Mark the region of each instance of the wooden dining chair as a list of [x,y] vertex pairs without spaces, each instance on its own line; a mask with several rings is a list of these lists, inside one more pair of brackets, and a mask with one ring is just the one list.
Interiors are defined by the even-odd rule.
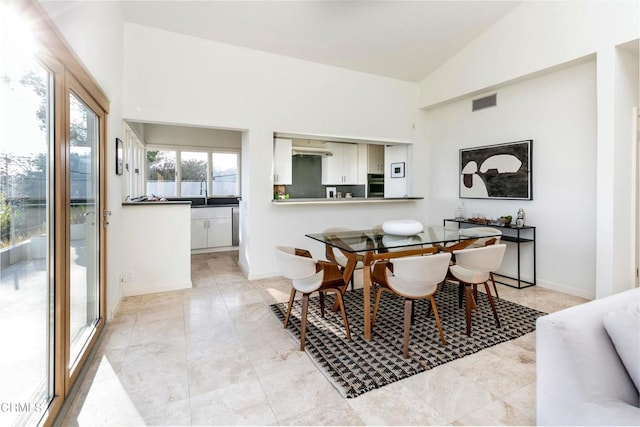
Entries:
[[373,264],[372,277],[372,282],[380,286],[376,294],[371,325],[373,329],[380,305],[381,294],[386,291],[403,297],[405,301],[404,314],[403,357],[407,359],[410,336],[410,331],[413,315],[413,304],[415,300],[424,299],[429,299],[439,333],[442,345],[446,345],[446,341],[438,313],[435,298],[435,294],[438,288],[438,284],[444,280],[449,266],[451,253],[443,253],[431,255],[400,257],[394,258],[391,253],[392,260],[382,260]]
[[453,252],[456,258],[456,263],[450,266],[449,270],[451,274],[464,288],[466,319],[466,332],[469,337],[471,333],[471,314],[472,310],[477,308],[477,286],[483,283],[497,326],[500,327],[500,322],[488,282],[490,278],[490,272],[497,270],[500,266],[502,262],[506,248],[505,243],[478,248],[465,249]]
[[[352,254],[355,258],[355,263],[349,262],[350,260],[347,256],[338,249],[325,243],[325,255],[328,260],[339,265],[341,271],[345,276],[345,282],[350,284],[352,290],[354,290],[354,277],[353,275],[355,270],[362,270],[364,266],[364,254],[360,253]],[[350,228],[333,227],[324,230],[323,233],[328,234],[339,232],[352,231]],[[367,239],[367,237],[363,235],[362,239]],[[346,291],[346,287],[345,287],[342,294]]]
[[335,293],[345,327],[347,340],[351,340],[350,332],[342,295],[342,290],[346,285],[338,265],[330,262],[314,260],[308,250],[282,246],[277,246],[275,250],[276,258],[282,275],[292,281],[292,287],[284,322],[284,328],[287,328],[293,302],[297,291],[302,293],[301,329],[300,350],[304,350],[306,337],[307,315],[310,295],[314,292],[319,292],[320,298],[320,308],[322,317],[324,317],[324,294],[330,292]]
[[[474,248],[488,246],[496,244],[499,244],[502,236],[502,231],[493,227],[470,227],[468,228],[464,228],[460,230],[460,235],[473,236],[480,236],[483,234],[493,234],[493,237],[480,237],[469,245],[468,248]],[[499,298],[499,295],[493,272],[489,272],[490,277],[496,297]]]

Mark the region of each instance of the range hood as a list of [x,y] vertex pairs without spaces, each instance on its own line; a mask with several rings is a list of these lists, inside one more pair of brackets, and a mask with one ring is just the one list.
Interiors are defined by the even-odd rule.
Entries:
[[318,147],[306,147],[292,146],[292,155],[322,156],[333,156],[332,152],[326,148]]

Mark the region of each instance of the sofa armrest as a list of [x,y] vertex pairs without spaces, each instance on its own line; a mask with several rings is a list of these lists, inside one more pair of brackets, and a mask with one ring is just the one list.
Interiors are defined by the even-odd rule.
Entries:
[[638,393],[616,352],[601,319],[611,310],[630,304],[640,304],[640,289],[635,289],[566,309],[541,317],[537,320],[536,333],[537,399],[537,425],[640,425],[640,409],[638,405]]

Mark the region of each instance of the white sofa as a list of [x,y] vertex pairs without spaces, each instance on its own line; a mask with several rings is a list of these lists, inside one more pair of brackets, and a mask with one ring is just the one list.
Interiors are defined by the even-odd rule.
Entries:
[[[620,341],[612,342],[611,312],[635,313],[640,307],[640,287],[540,317],[537,321],[536,334],[537,397],[537,425],[640,425],[639,391],[636,387],[638,381],[637,374],[640,369],[640,357],[630,363],[629,353],[621,349]],[[621,330],[620,325],[624,323],[615,321],[615,327],[622,332],[624,344],[633,343],[633,350],[639,350],[640,324],[627,315],[627,327]],[[624,364],[619,354],[623,354]],[[636,380],[635,386],[632,377]]]

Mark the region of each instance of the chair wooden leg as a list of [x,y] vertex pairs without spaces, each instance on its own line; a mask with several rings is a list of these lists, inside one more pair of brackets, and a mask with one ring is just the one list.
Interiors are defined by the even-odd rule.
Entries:
[[430,307],[433,311],[436,322],[441,340],[443,345],[446,345],[446,342],[445,337],[441,323],[438,313],[434,295],[431,295],[429,298],[431,303]]
[[407,298],[405,301],[404,326],[403,352],[403,358],[408,358],[408,349],[410,336],[411,318],[411,313],[413,304],[413,300]]
[[341,291],[338,289],[336,293],[336,298],[338,301],[340,308],[343,321],[345,326],[346,334],[348,340],[351,340],[351,338],[349,326],[342,296]]
[[307,320],[307,316],[309,300],[309,294],[304,292],[302,302],[301,325],[300,351],[304,351],[306,334]]
[[469,337],[471,334],[471,313],[474,302],[471,287],[470,285],[465,285],[466,313],[466,332]]
[[325,318],[325,298],[324,300],[325,295],[324,292],[319,292],[319,296],[321,313],[321,317]]
[[462,308],[462,304],[464,291],[465,286],[464,283],[460,282],[459,281],[458,292],[458,296],[459,308]]
[[492,282],[496,297],[497,298],[499,298],[498,290],[497,289],[496,282],[495,282],[493,273],[490,273],[490,278]]
[[287,327],[289,318],[296,292],[296,289],[292,287],[290,294],[289,302],[288,305],[284,321],[284,328],[286,329]]
[[491,294],[488,282],[485,282],[484,284],[486,291],[491,307],[497,327],[500,327],[500,323],[496,308],[495,303]]
[[414,299],[411,308],[411,324],[412,326],[415,322],[415,318],[416,304]]
[[382,292],[386,289],[381,287],[380,288],[376,294],[371,322],[371,329],[373,329],[377,315],[378,307],[379,309],[379,304],[381,297]]

